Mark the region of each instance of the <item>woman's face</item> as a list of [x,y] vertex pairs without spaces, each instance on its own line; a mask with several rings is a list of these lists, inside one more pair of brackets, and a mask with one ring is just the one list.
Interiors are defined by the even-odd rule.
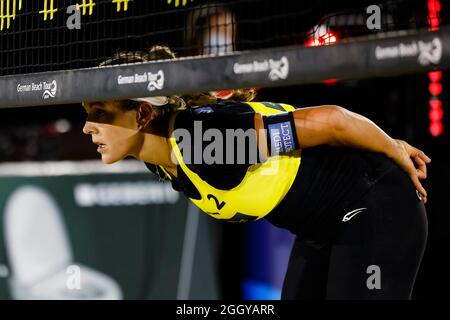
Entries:
[[128,156],[136,156],[138,153],[143,140],[143,135],[138,128],[137,118],[135,110],[126,111],[120,108],[120,101],[104,101],[98,102],[85,103],[84,107],[87,114],[86,122],[82,132],[92,136],[92,140],[94,144],[98,145],[97,151],[101,154],[102,162],[106,164],[111,164],[123,159]]

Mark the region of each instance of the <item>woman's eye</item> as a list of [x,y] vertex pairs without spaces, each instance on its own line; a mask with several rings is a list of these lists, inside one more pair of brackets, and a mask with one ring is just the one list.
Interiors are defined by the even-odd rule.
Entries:
[[104,110],[98,109],[95,111],[95,115],[98,117],[100,117],[106,115],[106,112]]

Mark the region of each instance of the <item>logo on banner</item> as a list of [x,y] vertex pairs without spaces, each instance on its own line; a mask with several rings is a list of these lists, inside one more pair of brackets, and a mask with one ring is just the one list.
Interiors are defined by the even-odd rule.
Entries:
[[44,91],[43,95],[43,99],[55,98],[54,97],[56,96],[57,88],[57,84],[56,80],[54,80],[50,83],[50,87]]
[[436,38],[432,41],[428,43],[427,42],[419,41],[419,47],[420,53],[418,59],[419,63],[424,66],[429,65],[430,63],[434,64],[438,64],[440,62],[442,55],[442,44],[440,38]]
[[57,93],[58,85],[56,80],[52,80],[51,82],[42,81],[38,83],[33,82],[24,84],[19,83],[16,89],[18,93],[40,92],[44,91],[43,92],[42,97],[44,99],[55,98],[55,97]]
[[387,47],[377,46],[375,50],[375,56],[377,60],[395,59],[400,58],[413,57],[417,56],[417,60],[420,65],[425,66],[432,64],[436,64],[440,63],[442,56],[442,42],[440,38],[435,38],[431,41],[413,41],[409,43],[399,43],[398,45],[392,46]]
[[136,84],[143,83],[148,83],[147,86],[148,91],[152,91],[159,90],[163,89],[164,85],[165,78],[164,73],[161,69],[157,73],[147,72],[140,74],[137,73],[129,76],[119,75],[117,79],[118,85]]
[[284,55],[280,60],[272,59],[265,59],[260,61],[256,60],[249,63],[240,63],[236,62],[233,67],[234,74],[248,74],[262,72],[268,72],[268,77],[271,81],[275,81],[287,79],[289,72],[289,60]]
[[282,57],[279,61],[273,60],[269,60],[269,62],[271,70],[269,74],[269,79],[273,81],[281,80],[287,78],[289,71],[289,62],[287,58],[286,57]]
[[150,72],[148,74],[149,79],[149,83],[147,87],[148,90],[151,91],[159,90],[163,89],[164,83],[164,72],[161,70],[160,70],[155,74],[154,74]]

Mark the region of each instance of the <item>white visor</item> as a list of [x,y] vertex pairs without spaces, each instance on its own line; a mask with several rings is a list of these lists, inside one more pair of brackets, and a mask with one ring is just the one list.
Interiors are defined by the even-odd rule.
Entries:
[[129,100],[143,102],[147,102],[155,106],[162,106],[168,104],[169,100],[168,97],[164,96],[155,96],[153,97],[134,98]]

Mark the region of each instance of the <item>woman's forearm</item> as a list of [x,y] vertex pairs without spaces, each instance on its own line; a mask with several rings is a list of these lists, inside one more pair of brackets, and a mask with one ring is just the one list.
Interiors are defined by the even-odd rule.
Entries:
[[[338,106],[332,105],[324,105],[297,109],[293,113],[296,129],[297,139],[301,149],[326,144],[333,146],[346,146],[385,154],[387,156],[393,158],[399,154],[399,146],[397,142],[388,135],[372,121],[365,117]],[[258,146],[263,155],[267,155],[267,147],[264,129],[262,115],[255,113],[255,127],[262,136],[258,138]]]
[[334,138],[330,144],[336,146],[347,146],[384,154],[392,159],[399,151],[399,146],[397,142],[387,134],[371,120],[363,116],[343,108],[339,108],[341,115],[333,126],[335,128],[334,133]]

